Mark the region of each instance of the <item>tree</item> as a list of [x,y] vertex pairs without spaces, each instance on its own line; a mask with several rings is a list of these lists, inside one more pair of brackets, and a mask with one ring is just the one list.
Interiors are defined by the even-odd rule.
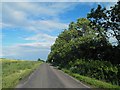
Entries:
[[78,59],[83,59],[87,60],[91,59],[94,60],[98,60],[109,61],[115,64],[116,64],[120,63],[120,61],[117,59],[120,58],[120,51],[119,44],[118,42],[118,46],[112,46],[109,42],[109,36],[107,35],[109,30],[113,30],[114,31],[113,36],[115,36],[118,41],[119,42],[119,32],[120,24],[119,20],[120,14],[118,11],[120,10],[119,7],[120,7],[119,2],[114,6],[110,8],[112,9],[108,10],[105,10],[107,9],[101,7],[101,5],[98,5],[97,9],[91,9],[91,11],[88,15],[87,18],[89,19],[84,18],[80,18],[75,22],[71,22],[69,25],[68,29],[65,29],[58,37],[55,42],[51,47],[51,51],[49,55],[48,56],[48,61],[53,63],[62,67],[69,66],[70,62],[74,62],[73,63]]
[[[97,9],[92,8],[90,13],[88,13],[87,17],[90,21],[91,22],[90,25],[93,29],[97,30],[101,36],[102,36],[106,44],[109,38],[110,37],[106,34],[110,33],[112,37],[115,37],[116,38],[118,42],[118,46],[120,46],[120,0],[115,6],[111,7],[111,8],[110,10],[106,10],[106,8],[102,8],[101,5],[98,5]],[[112,30],[113,32],[113,33],[108,31]]]
[[40,57],[39,59],[38,57],[38,61],[41,61]]
[[73,23],[70,23],[68,30],[64,30],[58,37],[55,42],[54,45],[52,45],[50,54],[48,56],[48,61],[58,65],[67,66],[70,61],[74,62],[77,58],[86,58],[87,60],[88,56],[91,57],[93,56],[91,54],[91,56],[85,53],[90,53],[90,48],[89,48],[90,46],[95,47],[91,45],[94,45],[89,43],[93,42],[92,41],[94,37],[94,41],[99,40],[97,37],[98,36],[94,33],[96,33],[93,29],[88,26],[90,22],[88,22],[90,21],[84,18],[79,18],[76,23],[72,22]]
[[[102,36],[102,40],[101,43],[103,43],[103,46],[99,48],[102,48],[98,50],[104,49],[107,51],[103,51],[100,53],[103,53],[102,56],[104,60],[109,60],[113,63],[117,64],[120,63],[120,61],[117,59],[120,58],[119,54],[120,56],[120,1],[118,1],[117,4],[116,4],[108,10],[105,9],[107,8],[102,8],[101,5],[98,5],[97,9],[92,8],[90,13],[88,13],[87,17],[90,21],[90,28],[91,26],[94,30],[98,31],[100,37],[101,36]],[[109,42],[109,38],[112,37],[113,37],[117,39],[117,46],[111,46]],[[109,32],[109,36],[108,34]]]

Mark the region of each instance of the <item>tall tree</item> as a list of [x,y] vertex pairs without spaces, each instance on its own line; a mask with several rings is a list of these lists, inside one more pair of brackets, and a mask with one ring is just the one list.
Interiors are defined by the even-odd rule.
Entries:
[[107,34],[109,33],[107,32],[111,30],[115,33],[110,33],[112,37],[115,37],[117,39],[119,47],[120,45],[120,1],[118,2],[117,3],[117,4],[112,7],[111,8],[110,10],[106,10],[106,8],[102,8],[101,5],[98,5],[97,9],[92,8],[90,13],[88,13],[87,17],[90,21],[91,22],[90,25],[93,29],[97,30],[101,36],[102,36],[105,41],[108,41],[109,38]]

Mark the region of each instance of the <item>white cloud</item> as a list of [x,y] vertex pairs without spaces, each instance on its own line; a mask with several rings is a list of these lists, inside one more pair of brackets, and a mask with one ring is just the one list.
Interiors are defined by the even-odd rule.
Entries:
[[[67,28],[67,24],[65,23],[60,22],[60,21],[57,16],[60,13],[62,13],[66,11],[67,10],[71,10],[68,8],[76,4],[73,4],[75,3],[65,5],[65,3],[49,3],[45,4],[39,3],[31,3],[25,2],[27,3],[4,3],[3,6],[3,23],[4,23],[3,27],[6,27],[7,25],[14,27],[18,27],[25,28],[27,30],[31,30],[35,31],[39,30],[43,31],[45,30],[47,31],[58,30]],[[32,18],[36,17],[34,18],[39,17],[40,17],[39,19],[35,20]],[[50,19],[48,19],[48,17],[53,17]],[[46,19],[48,20],[45,20]]]
[[37,21],[33,21],[32,23],[32,27],[31,28],[35,29],[33,30],[38,30],[51,31],[60,30],[64,29],[68,27],[68,24],[62,23],[58,21],[52,20],[39,20]]
[[3,57],[8,58],[20,59],[29,60],[37,60],[38,58],[45,59],[43,60],[47,59],[47,56],[50,51],[49,49],[45,49],[41,46],[42,47],[38,46],[35,46],[35,47],[28,44],[29,45],[17,45],[5,47],[2,48],[4,49],[2,55],[3,53]]
[[47,42],[53,44],[51,43],[55,43],[54,42],[57,37],[56,36],[52,36],[47,34],[40,33],[36,35],[33,35],[35,36],[25,38],[25,40],[31,40],[39,42]]
[[[9,28],[13,27],[12,28],[20,27],[21,29],[35,32],[33,36],[29,36],[23,39],[28,41],[29,42],[30,40],[30,43],[23,43],[15,44],[18,42],[16,42],[11,46],[3,46],[3,57],[8,57],[8,58],[12,57],[17,59],[18,58],[22,58],[27,59],[28,57],[35,58],[42,57],[43,59],[47,58],[47,56],[50,51],[50,47],[54,42],[56,38],[56,36],[52,36],[48,34],[46,34],[44,33],[46,32],[48,33],[48,31],[53,32],[56,30],[61,30],[67,28],[67,24],[60,21],[58,17],[60,13],[62,13],[70,9],[71,6],[76,5],[74,4],[56,3],[31,3],[28,2],[24,3],[3,3],[3,9],[2,13],[3,15],[2,17],[3,21],[4,22],[0,23],[4,30],[5,27]],[[31,42],[32,40],[32,44]],[[36,18],[38,19],[35,19]]]
[[16,2],[12,3],[6,3],[4,4],[8,6],[8,7],[12,6],[12,9],[17,10],[28,13],[28,14],[33,15],[41,15],[39,14],[46,15],[51,15],[51,16],[55,14],[57,14],[55,10],[52,10],[52,8],[48,8],[44,5],[43,5],[40,3],[35,3],[25,2],[21,3],[23,2],[19,3],[14,3]]
[[39,48],[49,50],[51,45],[51,43],[43,42],[35,42],[37,43],[32,43],[20,44],[16,45],[19,47],[23,47],[30,48],[31,47],[32,48],[41,49]]
[[[3,3],[3,14],[5,13],[9,14],[7,15],[11,14],[10,12],[14,13],[14,12],[18,11],[16,12],[20,11],[18,12],[22,12],[24,13],[28,16],[32,15],[33,16],[40,16],[44,17],[51,16],[56,16],[60,14],[61,13],[63,13],[70,10],[74,8],[78,3],[54,3],[56,2],[52,3],[42,3],[36,2],[38,3],[33,2],[35,3],[26,2],[16,3],[18,2],[14,3],[16,2],[12,3],[6,2],[7,3]],[[16,17],[18,16],[13,15]]]
[[4,27],[14,27],[10,24],[6,24],[2,22],[0,22],[0,28],[2,29]]
[[34,43],[18,44],[18,46],[29,47],[34,47],[39,48],[46,49],[50,50],[51,45],[53,45],[57,37],[56,36],[52,36],[47,34],[41,33],[38,34],[30,37],[25,38],[25,40],[35,41],[34,42]]
[[[12,26],[23,26],[27,24],[29,24],[27,22],[28,22],[26,18],[27,17],[26,13],[22,12],[23,11],[15,10],[14,8],[12,8],[12,6],[10,7],[11,3],[8,3],[8,4],[3,4],[3,10],[2,10],[2,13],[3,15],[2,15],[2,21],[4,24],[8,24]],[[10,5],[9,5],[10,4]]]
[[55,36],[51,36],[46,34],[41,33],[43,34],[40,33],[34,36],[25,38],[25,40],[30,40],[35,42],[29,43],[21,43],[10,46],[7,46],[3,47],[3,57],[11,58],[20,59],[24,58],[25,59],[36,59],[40,57],[43,59],[47,59],[47,56],[50,51],[50,48],[51,46],[54,42],[56,38]]

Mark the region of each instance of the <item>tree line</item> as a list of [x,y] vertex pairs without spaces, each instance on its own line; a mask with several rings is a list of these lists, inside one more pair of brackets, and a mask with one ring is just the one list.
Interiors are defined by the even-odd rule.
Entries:
[[[69,28],[64,30],[58,37],[55,42],[53,46],[52,44],[51,51],[48,57],[48,61],[52,62],[51,61],[51,60],[55,63],[62,64],[60,63],[65,64],[72,60],[74,61],[77,59],[84,58],[82,59],[88,60],[88,59],[109,61],[115,64],[120,64],[120,25],[120,2],[119,2],[109,10],[107,10],[99,5],[98,5],[97,9],[91,9],[91,11],[92,12],[88,13],[87,18],[80,18],[76,21],[78,22],[72,22],[69,24]],[[117,39],[116,45],[112,45],[109,41],[109,37],[110,38],[113,37]]]
[[[95,9],[93,8],[90,13],[88,13],[86,18],[80,18],[75,22],[71,22],[69,25],[68,29],[66,29],[61,33],[59,35],[55,42],[51,47],[51,51],[48,56],[47,62],[49,62],[62,68],[66,68],[71,69],[71,67],[74,67],[74,72],[75,71],[80,73],[81,74],[83,72],[80,72],[80,67],[81,67],[83,71],[83,68],[86,70],[90,70],[90,75],[84,72],[83,75],[88,75],[92,77],[91,75],[94,74],[90,68],[95,68],[96,68],[96,72],[100,70],[98,69],[101,68],[101,70],[99,73],[99,74],[103,73],[103,76],[102,75],[100,79],[107,80],[111,79],[109,78],[106,79],[106,77],[110,77],[109,75],[114,74],[116,79],[112,79],[112,76],[111,78],[112,82],[111,80],[112,84],[114,80],[118,80],[117,81],[113,83],[119,83],[120,85],[120,75],[119,77],[120,69],[120,45],[120,1],[118,2],[108,10],[100,5]],[[94,64],[97,66],[93,67],[94,66],[91,67],[91,64],[94,62],[92,61],[99,62],[99,61],[104,62],[100,65],[106,66],[102,64],[111,63],[109,66],[110,69],[108,71],[108,66],[107,69],[100,66],[101,67],[97,67],[98,63]],[[115,44],[111,43],[109,39],[111,38],[115,38],[116,40]],[[83,67],[81,65],[80,61],[81,62],[85,62]],[[88,68],[87,65],[85,68],[85,64],[89,63],[89,64]],[[99,78],[98,75],[96,75],[96,78]],[[104,77],[106,75],[108,75],[109,76]],[[116,66],[118,67],[114,67],[114,65]],[[76,67],[78,68],[75,69],[75,66]],[[111,69],[112,67],[112,71]]]

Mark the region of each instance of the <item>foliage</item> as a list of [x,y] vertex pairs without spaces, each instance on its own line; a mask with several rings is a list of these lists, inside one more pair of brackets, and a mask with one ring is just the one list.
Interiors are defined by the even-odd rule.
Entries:
[[38,57],[38,61],[41,61],[40,57],[39,59]]
[[[120,1],[118,1],[117,4],[112,7],[111,8],[110,10],[106,10],[106,8],[102,8],[101,5],[98,5],[97,9],[94,10],[94,8],[90,10],[92,11],[87,15],[87,17],[90,21],[91,22],[90,25],[91,27],[100,32],[99,33],[103,38],[104,36],[104,40],[105,39],[110,37],[106,34],[109,32],[110,35],[111,33],[111,36],[116,38],[118,41],[118,46],[120,46]],[[103,28],[104,30],[105,31],[101,31],[100,28]],[[113,33],[108,31],[113,30],[111,31],[113,31]]]
[[97,78],[95,79],[102,80],[108,82],[109,82],[116,85],[120,85],[120,74],[119,76],[120,72],[120,67],[119,65],[115,66],[117,65],[112,65],[111,63],[106,61],[102,61],[96,60],[97,61],[91,60],[88,61],[84,60],[80,59],[82,60],[77,59],[75,63],[72,63],[72,67],[71,65],[70,71],[75,72],[73,73],[77,73],[81,75],[87,76],[93,78]]
[[[69,29],[70,30],[65,30],[60,34],[56,40],[54,45],[51,47],[51,51],[48,57],[48,61],[53,61],[54,64],[58,64],[64,66],[66,66],[63,64],[65,64],[72,60],[82,58],[86,59],[101,60],[111,61],[111,62],[116,64],[120,63],[118,59],[119,57],[120,59],[120,48],[116,47],[118,46],[112,46],[108,41],[107,44],[104,38],[103,40],[103,37],[99,35],[98,36],[98,31],[93,30],[93,29],[88,26],[90,22],[86,19],[84,18],[79,18],[76,23],[73,24],[73,21],[72,24],[68,25],[71,26]],[[70,28],[72,27],[72,29],[70,29]],[[73,27],[72,26],[72,25],[74,25]]]
[[92,86],[93,87],[98,88],[102,88],[104,90],[104,89],[107,90],[105,89],[110,90],[119,90],[120,88],[120,86],[109,84],[111,83],[107,83],[103,81],[102,81],[92,78],[85,76],[77,74],[65,69],[62,69],[64,72],[74,77],[78,80],[83,81],[81,82],[86,83]]
[[29,61],[15,60],[2,59],[2,88],[12,88],[16,86],[14,85],[17,85],[20,80],[27,76],[35,69],[39,66],[41,62],[38,63],[37,61]]

